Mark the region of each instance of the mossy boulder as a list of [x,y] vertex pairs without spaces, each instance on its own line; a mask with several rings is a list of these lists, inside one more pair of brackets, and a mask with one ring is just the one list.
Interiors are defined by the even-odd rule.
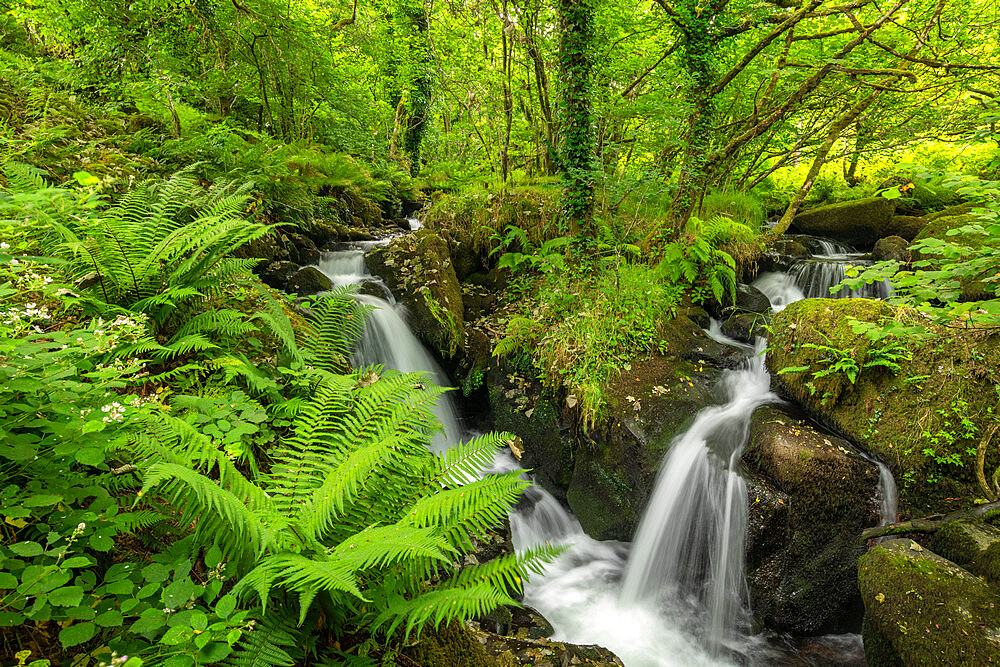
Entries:
[[301,296],[310,296],[332,288],[332,281],[315,267],[305,267],[300,269],[290,277],[286,286],[286,291]]
[[966,203],[957,204],[929,214],[925,217],[930,221],[941,218],[958,216],[970,214],[974,209],[982,207],[982,203],[972,202],[964,202]]
[[978,577],[909,539],[897,539],[881,543],[862,556],[858,563],[859,585],[865,609],[863,632],[867,661],[874,667],[886,665],[987,665],[1000,660],[1000,598],[994,590]]
[[893,260],[903,263],[907,263],[910,259],[909,242],[904,238],[900,236],[888,236],[877,241],[872,252],[872,259],[876,261]]
[[731,317],[722,324],[721,331],[724,335],[739,341],[751,344],[757,336],[765,336],[770,322],[770,315],[760,314],[751,312],[738,314]]
[[293,291],[288,289],[288,285],[291,278],[302,268],[297,264],[290,261],[263,261],[258,264],[254,271],[267,286],[284,291]]
[[744,464],[772,483],[762,491],[751,484],[750,515],[770,509],[770,531],[783,537],[776,545],[759,536],[748,544],[747,573],[754,613],[770,628],[804,634],[851,629],[851,622],[859,616],[860,605],[855,563],[865,549],[859,538],[863,530],[878,523],[878,467],[858,453],[848,441],[821,432],[799,416],[777,406],[763,406],[754,413],[751,423],[749,441],[743,455]]
[[1000,528],[985,522],[974,520],[961,520],[948,523],[935,533],[929,545],[937,553],[975,574],[983,577],[994,586],[1000,586]]
[[859,248],[870,248],[880,238],[886,235],[885,230],[889,227],[896,208],[896,202],[882,197],[837,203],[813,208],[799,213],[794,219],[792,225],[800,232],[813,235],[829,237]]
[[395,239],[387,247],[375,249],[365,258],[370,271],[383,279],[394,294],[408,308],[409,322],[415,334],[426,344],[444,357],[454,357],[462,348],[465,336],[462,292],[445,241],[431,230],[421,230],[412,234]]
[[[989,331],[961,330],[936,327],[912,310],[896,309],[884,302],[861,299],[807,299],[793,303],[774,316],[767,360],[778,390],[804,407],[813,418],[843,435],[883,461],[891,468],[900,489],[901,510],[920,516],[953,510],[980,496],[974,473],[974,452],[990,420],[996,401],[994,372],[1000,365],[1000,337]],[[880,366],[862,367],[876,356],[872,346],[883,352],[892,342],[876,345],[864,334],[855,332],[852,321],[876,324],[895,322],[925,328],[925,338],[900,340],[894,353],[899,371]],[[842,371],[816,377],[837,364],[859,368],[855,383]],[[987,456],[987,470],[994,470],[997,464],[995,451]]]
[[926,217],[907,215],[896,215],[891,218],[890,222],[884,230],[884,234],[888,236],[899,236],[911,242],[921,230],[925,227],[928,222]]
[[[981,221],[975,214],[966,214],[937,217],[927,224],[914,240],[917,242],[928,239],[938,239],[965,246],[971,250],[962,258],[971,258],[978,249],[982,246],[985,236],[972,233],[952,233],[953,231]],[[994,294],[995,284],[987,284],[973,276],[966,276],[961,279],[961,300],[972,301],[992,298]],[[914,260],[927,259],[932,256],[928,253],[914,250]]]
[[635,362],[605,389],[607,407],[594,424],[583,426],[575,396],[543,390],[537,380],[538,372],[524,354],[505,356],[487,378],[495,428],[516,433],[524,443],[523,465],[532,468],[539,482],[559,498],[565,499],[587,533],[597,539],[631,540],[655,482],[656,474],[675,436],[683,431],[700,409],[717,401],[713,393],[722,367],[731,366],[738,353],[711,340],[686,317],[679,317],[666,325],[666,354],[654,353],[647,360]]

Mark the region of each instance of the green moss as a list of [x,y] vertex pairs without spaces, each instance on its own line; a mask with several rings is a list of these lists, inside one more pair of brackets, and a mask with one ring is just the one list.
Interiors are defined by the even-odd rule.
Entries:
[[859,582],[868,618],[866,642],[877,646],[891,659],[876,664],[893,664],[892,654],[906,665],[977,665],[991,663],[1000,653],[1000,598],[979,579],[946,560],[908,540],[892,540],[876,547],[859,559]]
[[423,667],[469,667],[473,665],[487,667],[495,665],[496,661],[475,639],[463,625],[453,623],[433,631],[424,631],[418,644],[406,648],[403,652],[407,657]]
[[[931,513],[953,509],[956,499],[968,503],[980,493],[973,474],[974,462],[969,450],[974,450],[997,400],[990,374],[1000,365],[1000,338],[985,332],[929,329],[930,338],[904,342],[913,359],[902,361],[899,373],[883,368],[863,369],[854,385],[843,372],[820,378],[810,377],[812,371],[826,369],[825,352],[805,344],[833,347],[848,352],[861,368],[872,344],[866,336],[854,334],[848,318],[877,323],[889,320],[930,327],[924,319],[909,311],[896,311],[884,302],[855,299],[809,299],[794,303],[774,317],[767,362],[782,390],[818,417],[886,462],[896,477],[905,511]],[[781,373],[781,368],[808,367],[810,371]],[[995,466],[995,453],[991,452],[988,466]]]

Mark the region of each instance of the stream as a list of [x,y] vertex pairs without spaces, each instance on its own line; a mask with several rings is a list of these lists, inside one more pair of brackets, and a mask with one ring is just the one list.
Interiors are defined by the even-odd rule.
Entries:
[[[676,437],[660,469],[653,494],[631,544],[590,539],[567,509],[539,485],[528,489],[527,498],[510,517],[515,550],[545,543],[566,545],[566,552],[526,585],[524,603],[538,610],[555,628],[554,640],[605,646],[617,654],[628,667],[653,667],[715,665],[865,665],[861,636],[853,634],[794,639],[753,628],[744,564],[747,511],[746,485],[740,473],[740,456],[746,443],[751,416],[760,405],[781,400],[770,390],[771,378],[764,365],[764,339],[751,346],[722,336],[718,321],[705,332],[718,341],[740,348],[745,356],[736,369],[724,371],[719,383],[724,402],[702,408],[687,431]],[[373,308],[354,362],[365,365],[379,363],[404,372],[424,371],[444,387],[451,384],[448,377],[406,325],[403,312],[384,285],[366,271],[363,254],[375,244],[370,242],[343,251],[324,253],[318,268],[338,286],[374,283],[385,298],[360,293],[354,297]],[[787,273],[763,273],[753,284],[768,296],[775,311],[800,298],[830,296],[828,288],[842,280],[846,266],[864,264],[863,255],[824,239],[815,239],[812,257],[797,261]],[[465,436],[453,401],[445,393],[435,411],[444,428],[431,444],[439,452]],[[882,524],[896,521],[895,484],[885,465],[879,464]],[[887,282],[838,293],[836,297],[885,298],[892,288]],[[499,455],[494,470],[510,470],[521,466],[508,455]],[[420,222],[412,218],[410,227],[418,230]]]

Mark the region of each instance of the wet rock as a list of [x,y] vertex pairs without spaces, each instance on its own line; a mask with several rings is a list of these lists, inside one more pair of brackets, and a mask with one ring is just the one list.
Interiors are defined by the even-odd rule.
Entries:
[[771,309],[771,304],[766,295],[754,286],[745,284],[738,284],[735,290],[733,305],[725,305],[713,299],[706,304],[706,310],[717,319],[724,319],[734,314],[741,313],[768,313]]
[[293,233],[289,233],[281,236],[282,243],[289,253],[289,258],[294,262],[301,265],[313,265],[318,263],[320,257],[320,253],[314,241],[306,235]]
[[624,667],[624,663],[610,650],[594,645],[579,645],[540,639],[505,637],[473,627],[471,634],[494,659],[496,665],[506,667],[567,667],[573,665],[586,665],[596,667]]
[[333,285],[330,279],[316,268],[311,266],[300,269],[289,278],[285,291],[301,296],[310,296],[331,289]]
[[271,261],[261,263],[255,268],[255,272],[260,278],[262,282],[275,289],[286,291],[291,291],[287,289],[290,279],[300,270],[300,266],[290,261]]
[[409,323],[418,338],[445,357],[454,357],[462,348],[465,336],[462,292],[445,241],[432,231],[425,229],[393,240],[387,247],[374,249],[366,258],[369,269],[374,275],[381,277],[400,302],[407,306]]
[[870,248],[880,238],[886,235],[885,231],[889,226],[896,208],[896,202],[882,197],[876,197],[867,199],[837,203],[813,208],[799,213],[794,219],[792,224],[796,230],[808,234],[830,237],[858,248]]
[[763,515],[762,521],[784,538],[779,542],[758,536],[748,544],[748,574],[753,610],[770,628],[804,634],[848,629],[859,608],[855,563],[865,549],[859,538],[863,530],[877,523],[878,468],[858,453],[847,441],[818,431],[800,417],[776,406],[763,406],[754,413],[743,461],[775,486],[751,484],[750,512]]
[[878,545],[862,556],[858,564],[858,578],[865,609],[863,632],[867,658],[870,665],[984,665],[994,663],[1000,654],[1000,598],[994,590],[978,577],[909,539],[895,539]]
[[888,236],[899,236],[911,242],[929,221],[926,217],[907,215],[894,215],[889,224],[883,232]]
[[739,341],[751,344],[757,336],[766,337],[767,333],[766,327],[770,324],[770,316],[753,313],[743,313],[731,317],[723,323],[721,330],[724,335]]
[[872,252],[872,259],[876,261],[893,260],[903,263],[907,263],[910,259],[909,242],[904,238],[900,236],[889,236],[879,240],[875,245]]
[[769,249],[758,259],[758,273],[765,272],[781,272],[788,271],[798,260],[810,257],[811,253],[807,245],[793,237],[782,237],[775,241]]
[[368,280],[362,282],[358,289],[357,288],[358,293],[388,300],[392,296],[384,284],[376,280]]

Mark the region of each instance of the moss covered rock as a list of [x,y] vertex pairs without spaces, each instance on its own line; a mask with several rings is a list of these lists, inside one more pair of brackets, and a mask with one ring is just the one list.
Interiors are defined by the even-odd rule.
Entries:
[[927,218],[921,216],[903,215],[894,215],[883,232],[888,236],[897,236],[909,241],[912,241],[928,222]]
[[[986,237],[978,234],[966,233],[950,233],[955,230],[979,221],[978,216],[969,213],[960,215],[940,216],[928,223],[914,240],[918,242],[922,240],[933,238],[943,240],[971,248],[967,258],[971,257],[980,247]],[[962,300],[971,301],[992,298],[995,286],[976,279],[976,276],[966,276],[961,279]],[[927,253],[916,250],[913,253],[915,260],[926,259],[931,256]]]
[[585,665],[593,667],[624,667],[624,663],[610,650],[596,645],[579,645],[554,641],[542,638],[516,637],[506,637],[477,628],[472,628],[471,633],[475,640],[480,643],[490,658],[490,662],[478,663],[449,663],[448,667],[452,665],[466,667],[482,665],[486,667],[564,667],[574,665]]
[[982,203],[970,202],[957,204],[929,214],[925,217],[930,221],[945,217],[949,217],[965,215],[970,213],[975,209],[981,207]]
[[[877,524],[878,469],[874,464],[862,456],[846,440],[818,431],[807,422],[779,406],[763,406],[752,417],[748,444],[743,456],[744,462],[776,486],[776,492],[768,488],[762,505],[760,491],[751,485],[750,515],[771,505],[771,529],[783,537],[776,545],[759,540],[749,543],[747,570],[754,612],[771,628],[805,634],[849,628],[860,607],[855,563],[864,550],[859,538],[864,528]],[[771,497],[788,510],[776,513]]]
[[845,202],[817,207],[801,212],[794,218],[793,225],[798,231],[808,234],[829,237],[860,248],[869,248],[880,238],[886,235],[896,208],[896,202],[881,197]]
[[882,542],[860,558],[858,565],[859,582],[866,617],[863,629],[867,660],[875,667],[886,665],[986,665],[1000,661],[1000,598],[985,581],[907,538]]
[[893,260],[903,263],[907,263],[910,259],[909,242],[903,237],[894,235],[883,238],[876,242],[872,252],[872,259],[876,261]]
[[974,520],[961,520],[948,523],[934,534],[930,547],[937,553],[975,574],[983,577],[992,584],[996,586],[1000,585],[1000,533],[1000,528],[985,522]]
[[[886,462],[897,479],[902,510],[922,515],[952,510],[971,501],[980,494],[974,475],[974,453],[996,403],[994,370],[1000,366],[1000,337],[990,332],[936,328],[913,311],[897,310],[883,302],[860,299],[808,299],[793,303],[774,317],[767,361],[779,390],[806,408],[811,415]],[[902,341],[909,360],[896,356],[901,368],[896,373],[884,367],[861,368],[871,359],[872,341],[853,330],[850,319],[877,324],[890,321],[927,327],[928,339]],[[819,378],[813,374],[852,364],[861,371],[853,384],[842,370]],[[994,471],[997,461],[993,451],[987,458],[987,470]]]
[[370,271],[384,280],[390,289],[408,309],[409,322],[415,334],[426,344],[446,357],[455,356],[462,348],[465,336],[462,290],[451,261],[447,245],[441,237],[428,230],[421,230],[413,234],[397,238],[384,248],[376,248],[366,258]]
[[302,296],[310,296],[332,288],[332,281],[315,267],[308,266],[300,269],[289,278],[285,288],[287,292]]

